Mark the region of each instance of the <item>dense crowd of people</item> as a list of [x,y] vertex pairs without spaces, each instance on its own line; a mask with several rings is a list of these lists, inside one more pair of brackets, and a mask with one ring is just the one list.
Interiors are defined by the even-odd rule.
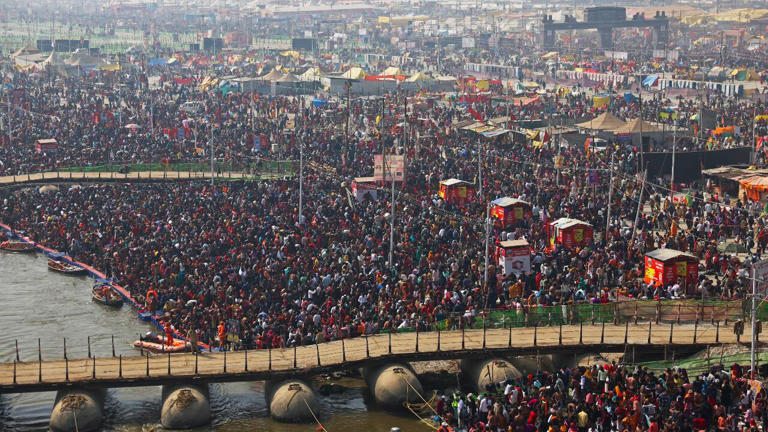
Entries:
[[[187,160],[209,156],[208,140],[213,139],[216,159],[244,162],[279,156],[307,161],[302,216],[298,216],[298,179],[210,186],[205,183],[86,186],[46,193],[33,190],[3,191],[2,220],[38,241],[103,270],[183,336],[195,335],[201,342],[230,349],[302,344],[402,328],[429,327],[453,315],[469,321],[489,308],[521,309],[579,302],[608,302],[619,298],[740,297],[745,285],[744,260],[718,250],[717,245],[732,238],[759,256],[768,241],[760,205],[716,194],[696,183],[684,201],[674,201],[661,180],[643,182],[635,175],[641,156],[632,144],[612,141],[603,151],[582,145],[585,135],[550,137],[542,146],[510,135],[486,141],[456,126],[479,110],[488,118],[501,116],[523,120],[537,120],[542,106],[552,108],[555,117],[575,119],[599,115],[586,91],[544,94],[538,104],[493,104],[481,98],[468,104],[461,99],[399,94],[314,104],[308,97],[257,97],[207,92],[170,80],[150,91],[145,74],[104,75],[53,79],[46,75],[15,74],[11,85],[24,90],[13,122],[24,125],[12,140],[19,143],[52,136],[60,142],[58,152],[37,152],[33,145],[0,146],[3,174],[50,169],[64,165],[98,165],[123,157],[132,162]],[[533,251],[531,272],[506,276],[494,265],[485,280],[484,217],[487,201],[505,195],[531,202],[533,217],[511,226],[493,225],[491,242],[525,238]],[[392,266],[389,262],[390,194],[384,189],[358,203],[348,194],[355,177],[371,175],[375,154],[395,152],[407,156],[407,182],[398,185]],[[661,246],[694,253],[704,262],[698,286],[653,286],[643,283],[643,254]],[[579,248],[550,247],[548,224],[561,216],[583,220],[596,228],[594,242]],[[668,103],[657,97],[644,100],[623,99],[607,108],[625,119],[639,114],[653,120]],[[475,184],[468,202],[452,203],[438,196],[439,181],[453,176]],[[744,120],[761,106],[712,99],[712,108]],[[681,117],[698,109],[691,101],[680,104]],[[694,136],[681,136],[679,145],[697,146]],[[255,145],[254,136],[265,137],[269,146]],[[555,165],[556,157],[569,161],[564,167]],[[601,177],[597,184],[589,180],[595,171]],[[612,178],[616,193],[608,193]]]
[[706,430],[757,431],[768,422],[768,397],[764,388],[755,382],[746,380],[740,365],[734,363],[729,369],[718,366],[709,368],[696,375],[677,367],[657,372],[641,367],[620,366],[615,363],[605,363],[587,367],[563,368],[556,371],[524,375],[517,379],[492,384],[478,395],[457,393],[442,395],[437,399],[434,420],[440,424],[437,432],[448,432],[457,428],[474,432],[523,432],[650,431],[701,431]]

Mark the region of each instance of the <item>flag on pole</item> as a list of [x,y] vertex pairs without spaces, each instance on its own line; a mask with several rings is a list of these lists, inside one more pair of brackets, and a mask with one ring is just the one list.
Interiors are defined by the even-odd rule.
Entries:
[[475,110],[470,106],[467,107],[469,112],[476,120],[480,122],[484,120],[483,119],[481,115]]

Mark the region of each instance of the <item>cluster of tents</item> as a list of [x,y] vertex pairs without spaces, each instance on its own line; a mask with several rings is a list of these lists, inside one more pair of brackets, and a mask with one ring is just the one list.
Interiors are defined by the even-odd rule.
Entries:
[[85,72],[93,70],[115,71],[120,69],[119,64],[111,63],[103,58],[91,55],[87,50],[77,50],[67,56],[62,55],[55,51],[49,53],[45,53],[33,48],[21,48],[12,55],[14,59],[16,68],[20,70],[45,69],[55,69],[61,72],[70,72],[74,70]]

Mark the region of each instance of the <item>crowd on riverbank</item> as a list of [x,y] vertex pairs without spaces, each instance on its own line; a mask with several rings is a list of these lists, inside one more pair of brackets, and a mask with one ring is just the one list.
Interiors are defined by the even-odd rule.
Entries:
[[[183,335],[197,334],[199,341],[230,349],[303,344],[388,330],[431,326],[450,317],[469,321],[490,308],[518,309],[582,302],[602,303],[627,298],[709,297],[743,299],[750,257],[737,257],[716,247],[729,239],[760,256],[768,241],[760,204],[717,194],[695,181],[684,200],[675,199],[660,178],[643,180],[635,174],[642,156],[631,143],[612,141],[602,149],[553,137],[519,141],[506,134],[489,140],[459,127],[478,116],[538,120],[546,107],[555,118],[593,117],[606,110],[628,119],[640,113],[655,120],[669,102],[663,98],[623,99],[597,110],[588,93],[544,94],[533,104],[493,104],[490,99],[414,94],[315,103],[307,97],[261,97],[205,92],[172,81],[160,90],[147,88],[146,77],[126,75],[100,76],[111,85],[96,85],[94,76],[47,80],[45,75],[15,74],[10,85],[26,89],[20,108],[12,110],[14,123],[23,125],[13,139],[22,145],[0,146],[2,174],[48,169],[64,165],[96,165],[122,158],[139,162],[209,157],[211,139],[217,160],[242,161],[279,156],[307,161],[303,190],[303,214],[298,214],[298,179],[210,186],[205,183],[92,185],[45,193],[33,190],[3,191],[2,221],[38,241],[108,273]],[[487,202],[504,195],[531,202],[532,217],[509,227],[494,226],[490,233],[491,264],[496,241],[525,238],[532,247],[532,271],[506,277],[492,264],[485,278],[484,220]],[[348,189],[356,177],[372,175],[374,155],[393,152],[406,156],[406,182],[398,184],[391,265],[389,255],[391,196],[384,187],[375,198],[357,202]],[[701,278],[692,285],[649,286],[643,282],[645,252],[665,247],[693,253],[702,260]],[[596,234],[592,243],[571,249],[551,244],[549,223],[564,216],[591,224]],[[720,114],[745,124],[760,106],[712,97],[708,104]],[[454,204],[437,195],[440,179],[457,178],[473,183],[468,201]],[[56,152],[36,152],[33,140],[53,136],[61,142]],[[698,105],[680,99],[680,118],[693,113]],[[702,146],[693,136],[681,136],[679,146]]]
[[677,367],[656,373],[644,367],[621,366],[614,363],[604,363],[599,365],[524,375],[517,379],[493,384],[477,395],[456,393],[438,396],[435,410],[435,419],[440,425],[438,432],[455,430],[505,432],[524,432],[649,431],[758,431],[768,423],[768,395],[759,383],[745,379],[741,365],[735,364],[729,367],[715,366],[696,375]]

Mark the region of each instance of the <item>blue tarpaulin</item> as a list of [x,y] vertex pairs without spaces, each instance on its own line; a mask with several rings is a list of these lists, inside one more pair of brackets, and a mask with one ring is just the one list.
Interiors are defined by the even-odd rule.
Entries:
[[631,103],[637,98],[631,93],[624,93],[623,97],[627,103]]
[[156,58],[154,59],[150,59],[149,62],[149,66],[162,66],[167,64],[167,60],[165,59],[160,58]]
[[654,86],[658,80],[658,76],[653,75],[649,75],[643,80],[642,84],[647,87]]
[[327,104],[327,101],[317,98],[315,98],[312,102],[313,106],[316,107],[321,107]]

